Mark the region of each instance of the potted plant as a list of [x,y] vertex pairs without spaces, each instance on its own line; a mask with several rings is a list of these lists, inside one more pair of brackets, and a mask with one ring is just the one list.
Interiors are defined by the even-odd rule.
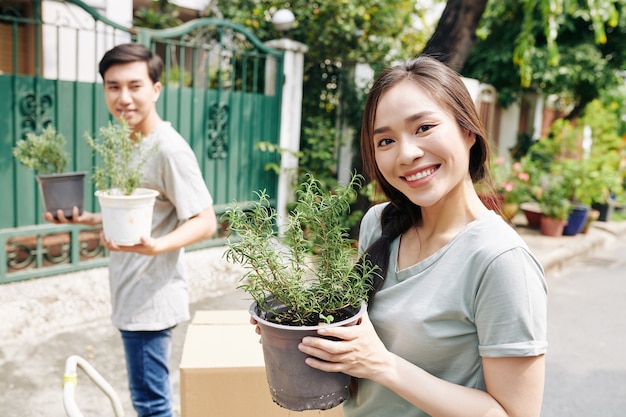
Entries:
[[568,198],[569,193],[567,188],[563,186],[563,182],[562,178],[549,176],[544,180],[546,185],[543,189],[539,199],[539,204],[542,214],[540,228],[542,234],[548,236],[561,236],[571,210],[571,203]]
[[491,163],[491,170],[495,186],[502,200],[501,215],[507,221],[511,221],[519,210],[522,203],[533,201],[532,186],[530,179],[530,175],[520,161],[516,161],[512,163],[507,162],[504,157],[498,157]]
[[586,131],[587,145],[584,149],[588,167],[586,179],[593,182],[590,189],[594,189],[596,194],[591,203],[592,208],[597,209],[600,213],[598,221],[610,221],[616,196],[623,193],[624,187],[626,144],[625,138],[619,134],[623,131],[623,122],[620,118],[620,112],[614,110],[615,100],[610,100],[610,106],[596,98],[586,106],[582,117],[579,123]]
[[341,223],[341,218],[349,209],[349,203],[356,194],[355,188],[360,184],[360,177],[356,175],[346,187],[340,187],[333,192],[322,192],[318,181],[310,175],[297,192],[297,202],[285,221],[284,232],[280,236],[276,230],[277,213],[270,205],[269,196],[263,191],[257,193],[259,200],[248,207],[233,206],[222,216],[229,224],[230,236],[226,256],[229,261],[243,265],[247,270],[240,287],[253,297],[250,312],[261,328],[262,341],[269,387],[274,401],[281,406],[296,411],[311,409],[330,409],[347,399],[350,376],[340,373],[328,373],[309,367],[305,362],[306,356],[296,348],[305,335],[315,335],[320,326],[340,326],[355,322],[365,309],[375,270],[365,259],[359,259],[352,241],[348,237],[348,228]]
[[139,187],[143,179],[143,168],[149,157],[153,155],[157,149],[156,145],[148,148],[142,143],[141,138],[138,134],[134,134],[126,122],[122,119],[119,124],[110,123],[106,126],[99,129],[99,138],[94,138],[87,134],[86,139],[90,146],[99,156],[102,163],[94,168],[93,179],[97,190],[95,194],[98,198],[102,211],[102,220],[104,233],[107,239],[111,239],[119,246],[139,244],[141,236],[150,236],[153,208],[158,191]]
[[56,131],[54,127],[50,125],[45,128],[41,134],[28,133],[25,139],[18,142],[13,150],[13,155],[21,164],[37,173],[36,177],[44,203],[45,210],[52,213],[56,219],[58,210],[63,210],[64,216],[71,218],[73,207],[78,207],[80,213],[83,209],[85,172],[65,172],[69,160],[69,156],[65,149],[66,141],[64,136]]
[[599,216],[598,220],[605,221],[610,221],[616,197],[624,192],[623,179],[624,172],[623,168],[615,168],[615,161],[618,157],[613,152],[608,154],[595,156],[590,159],[589,163],[593,167],[585,174],[583,183],[590,196],[589,201],[590,207],[599,211]]

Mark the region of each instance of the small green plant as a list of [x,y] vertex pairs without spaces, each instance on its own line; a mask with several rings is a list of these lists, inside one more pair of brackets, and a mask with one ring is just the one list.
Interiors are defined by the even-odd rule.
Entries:
[[539,205],[543,215],[554,219],[565,220],[567,219],[571,210],[571,203],[568,197],[570,196],[570,192],[567,187],[564,186],[562,177],[549,177],[547,176],[543,178],[544,186],[539,198]]
[[40,134],[28,133],[25,139],[18,142],[13,150],[13,154],[17,160],[26,167],[35,171],[41,174],[60,174],[64,172],[69,160],[69,156],[65,149],[66,141],[63,135],[56,132],[55,128],[50,125]]
[[140,187],[143,179],[143,167],[149,158],[158,150],[156,145],[148,149],[142,146],[141,139],[138,134],[134,134],[126,121],[122,118],[119,124],[110,123],[106,126],[99,129],[99,139],[92,138],[88,133],[85,137],[90,146],[102,158],[102,165],[94,168],[93,179],[97,190],[109,190],[118,189],[125,195],[131,195],[136,188]]
[[341,310],[348,307],[358,308],[367,298],[375,270],[366,259],[357,257],[357,251],[348,235],[348,231],[341,222],[361,182],[361,176],[355,175],[347,186],[338,188],[330,193],[322,191],[320,182],[310,174],[297,193],[298,201],[286,220],[284,236],[279,237],[276,229],[277,213],[269,204],[269,197],[264,190],[257,193],[259,199],[249,207],[242,207],[236,204],[224,214],[223,219],[228,221],[231,234],[226,255],[229,261],[243,265],[248,271],[242,279],[241,289],[250,294],[267,320],[289,325],[316,325],[321,322],[332,322],[341,318]]

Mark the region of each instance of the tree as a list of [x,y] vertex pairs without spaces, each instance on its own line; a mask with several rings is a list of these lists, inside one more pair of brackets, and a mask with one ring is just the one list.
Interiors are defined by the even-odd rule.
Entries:
[[[342,106],[342,117],[352,118],[351,126],[359,126],[363,106],[364,92],[358,90],[351,79],[355,64],[359,62],[370,63],[375,68],[396,60],[401,60],[417,55],[423,48],[432,30],[425,18],[427,10],[418,8],[415,0],[390,0],[383,2],[376,0],[318,0],[314,2],[307,0],[294,0],[289,2],[277,0],[218,0],[205,12],[210,16],[218,16],[233,21],[249,28],[261,39],[268,40],[280,36],[271,23],[273,14],[280,8],[289,8],[297,18],[294,27],[288,34],[289,38],[306,44],[309,51],[305,54],[304,73],[303,122],[301,140],[303,155],[300,159],[302,173],[313,172],[328,190],[335,188],[338,138],[335,122],[338,110]],[[414,29],[417,22],[426,29],[419,31]],[[345,107],[340,103],[348,103]]]
[[445,8],[440,18],[435,31],[424,49],[423,53],[435,57],[457,71],[461,70],[476,40],[476,30],[487,3],[487,0],[448,0]]
[[149,7],[143,6],[134,12],[133,26],[146,27],[154,29],[164,29],[174,27],[182,24],[182,20],[179,17],[179,11],[178,6],[172,4],[167,0],[160,0],[156,1],[152,1],[152,3]]
[[576,2],[553,1],[547,3],[556,5],[551,8],[544,1],[532,2],[525,0],[505,0],[497,2],[489,2],[478,30],[478,40],[463,69],[463,74],[493,85],[498,90],[500,102],[504,107],[517,100],[521,93],[528,90],[536,90],[548,94],[555,94],[574,107],[569,117],[576,117],[590,101],[599,96],[602,92],[621,83],[616,71],[624,65],[624,52],[622,46],[625,39],[626,22],[623,16],[624,0],[608,0],[581,5]]

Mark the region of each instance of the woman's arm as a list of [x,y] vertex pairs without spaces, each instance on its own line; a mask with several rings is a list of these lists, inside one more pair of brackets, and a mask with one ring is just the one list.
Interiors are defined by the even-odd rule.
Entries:
[[389,378],[383,378],[380,382],[410,402],[434,417],[443,416],[458,416],[469,417],[473,416],[506,417],[540,417],[544,382],[544,355],[532,357],[484,358],[483,364],[487,385],[487,392],[458,385],[437,378],[412,364],[396,356],[396,362]]
[[366,313],[358,326],[327,328],[319,331],[320,335],[337,337],[343,340],[335,341],[313,337],[304,338],[300,347],[303,352],[321,359],[308,358],[307,362],[310,366],[325,371],[339,371],[356,377],[369,379],[390,389],[409,402],[434,417],[453,416],[465,417],[480,416],[539,417],[543,393],[544,377],[544,356],[507,358],[484,358],[483,363],[487,392],[466,387],[445,381],[430,374],[413,364],[388,351],[378,337]]

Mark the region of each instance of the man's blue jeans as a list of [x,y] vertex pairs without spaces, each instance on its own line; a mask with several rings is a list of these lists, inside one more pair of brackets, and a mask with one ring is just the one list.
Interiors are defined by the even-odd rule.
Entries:
[[168,366],[171,352],[172,329],[167,329],[160,331],[126,331],[120,330],[124,345],[130,392],[133,405],[139,417],[172,417],[171,390],[172,392]]

